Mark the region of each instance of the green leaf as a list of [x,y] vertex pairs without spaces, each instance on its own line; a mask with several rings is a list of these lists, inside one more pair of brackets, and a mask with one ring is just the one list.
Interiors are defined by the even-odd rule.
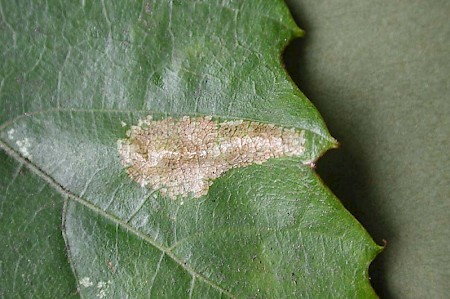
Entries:
[[[309,165],[335,144],[317,111],[288,77],[280,62],[280,54],[290,39],[302,35],[282,1],[177,1],[140,2],[111,1],[82,1],[76,4],[53,1],[12,4],[1,1],[1,49],[4,58],[1,69],[0,133],[2,153],[0,212],[1,234],[9,240],[0,245],[1,297],[29,296],[52,297],[75,295],[91,298],[156,297],[178,298],[243,297],[281,298],[288,297],[376,297],[368,281],[367,267],[380,248],[323,184]],[[129,178],[119,159],[116,144],[139,119],[149,114],[160,116],[206,115],[227,119],[242,119],[304,130],[306,151],[302,156],[271,159],[264,163],[230,170],[215,180],[205,196],[197,198],[171,199],[150,188],[143,188]]]

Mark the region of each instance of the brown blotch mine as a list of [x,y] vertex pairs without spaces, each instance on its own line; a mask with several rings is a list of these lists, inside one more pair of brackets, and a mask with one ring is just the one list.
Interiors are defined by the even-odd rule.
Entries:
[[153,120],[151,116],[147,116],[144,120],[140,120],[137,126],[132,126],[127,133],[128,138],[118,140],[118,149],[122,163],[127,169],[128,175],[142,186],[148,185],[152,188],[171,198],[192,196],[196,198],[207,194],[209,187],[213,181],[229,169],[247,166],[254,163],[260,164],[271,158],[276,158],[284,156],[301,156],[305,149],[304,131],[279,127],[274,125],[242,120],[234,121],[218,122],[207,116],[195,117],[184,116],[180,120],[169,117],[161,120]]

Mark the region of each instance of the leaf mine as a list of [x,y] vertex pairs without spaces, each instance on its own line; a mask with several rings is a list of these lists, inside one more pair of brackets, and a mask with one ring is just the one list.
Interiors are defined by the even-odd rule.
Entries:
[[274,125],[243,120],[219,122],[208,116],[193,117],[185,116],[179,119],[169,117],[161,120],[154,120],[148,115],[145,119],[141,120],[127,132],[127,138],[118,140],[118,150],[122,165],[126,167],[128,175],[142,186],[148,186],[173,199],[190,196],[197,198],[207,194],[208,190],[214,179],[219,177],[228,170],[253,164],[260,164],[271,158],[277,158],[285,156],[301,156],[305,149],[304,131],[279,127]]

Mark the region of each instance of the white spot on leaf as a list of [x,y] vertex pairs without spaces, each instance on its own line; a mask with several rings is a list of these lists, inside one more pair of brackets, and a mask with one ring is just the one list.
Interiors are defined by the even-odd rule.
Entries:
[[96,297],[101,298],[105,298],[106,296],[106,291],[103,289],[101,289],[97,295],[96,296]]
[[83,277],[80,281],[80,283],[82,286],[88,288],[86,287],[91,287],[93,284],[93,282],[91,282],[89,277]]
[[111,281],[109,279],[108,282],[100,281],[97,283],[97,287],[99,290],[99,291],[96,296],[96,297],[101,298],[105,298],[107,295],[107,291],[110,285],[111,285]]
[[99,288],[100,289],[106,287],[107,286],[106,282],[100,281],[99,283],[98,281],[97,288]]
[[8,138],[11,140],[15,139],[14,138],[14,134],[15,132],[14,128],[12,128],[6,133],[8,134]]
[[209,117],[191,117],[185,116],[180,119],[167,118],[153,121],[150,115],[147,118],[139,121],[137,126],[132,126],[126,134],[128,138],[119,140],[117,144],[122,163],[127,169],[128,175],[142,186],[149,186],[172,198],[189,196],[198,197],[206,195],[213,180],[219,177],[229,169],[247,166],[253,164],[260,164],[271,158],[276,158],[286,156],[299,156],[303,154],[305,149],[304,131],[279,127],[272,124],[267,124],[242,120],[224,122],[220,123]]
[[21,155],[22,155],[26,158],[30,159],[32,157],[29,151],[31,146],[31,143],[29,139],[27,138],[22,139],[24,140],[20,140],[16,141],[16,145],[19,147],[19,151]]

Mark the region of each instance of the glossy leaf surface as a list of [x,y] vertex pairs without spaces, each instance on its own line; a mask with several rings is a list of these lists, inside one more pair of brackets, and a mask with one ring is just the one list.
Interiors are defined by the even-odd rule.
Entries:
[[[2,46],[0,133],[2,153],[1,185],[2,223],[16,223],[2,226],[2,234],[11,238],[1,251],[3,296],[10,297],[17,293],[53,296],[59,292],[90,298],[101,297],[209,298],[216,297],[370,297],[374,295],[367,278],[367,267],[379,249],[364,230],[322,183],[308,165],[335,144],[315,109],[290,80],[282,67],[279,55],[289,40],[301,34],[282,1],[175,1],[125,2],[89,1],[73,4],[50,1],[43,3],[33,2],[23,6],[2,1]],[[245,119],[305,130],[306,150],[302,157],[273,159],[261,164],[230,170],[214,181],[207,195],[200,198],[168,199],[155,190],[141,187],[129,178],[120,163],[116,146],[117,140],[124,137],[129,127],[148,114],[159,116],[209,115],[223,119]],[[13,257],[26,259],[39,250],[29,246],[23,253],[13,254],[15,247],[32,240],[44,247],[39,251],[44,265],[30,274],[28,264],[18,263]],[[49,274],[53,266],[64,272],[54,279],[63,279],[66,274],[65,284],[42,289],[41,275]],[[31,224],[32,220],[40,223],[21,235],[18,229]],[[49,216],[34,218],[25,215],[37,215],[48,204],[54,209],[44,209]],[[30,283],[14,284],[23,275],[30,275]]]

